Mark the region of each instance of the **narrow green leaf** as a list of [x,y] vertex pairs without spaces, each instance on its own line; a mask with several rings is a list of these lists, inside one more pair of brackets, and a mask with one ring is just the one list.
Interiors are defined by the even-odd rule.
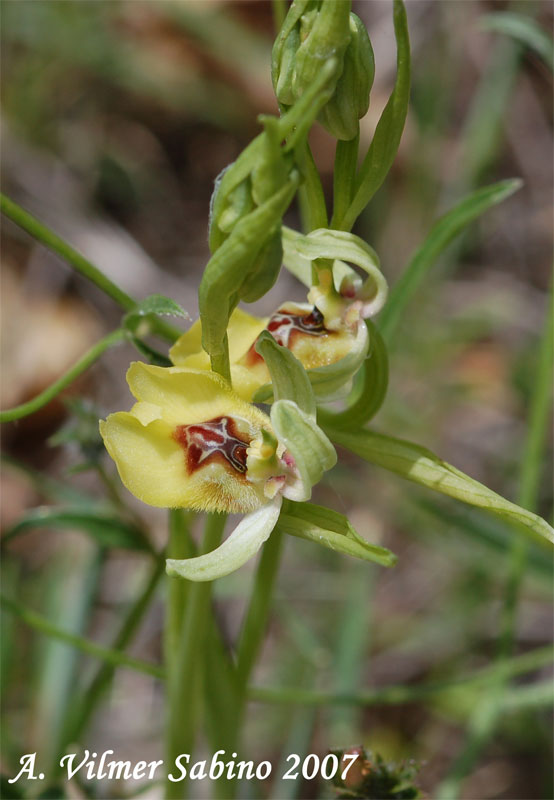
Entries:
[[298,503],[286,502],[278,522],[279,529],[286,533],[315,542],[335,551],[368,561],[375,562],[384,566],[393,566],[398,558],[386,548],[370,543],[358,534],[344,515],[330,509],[310,503]]
[[554,543],[554,531],[547,522],[537,515],[510,502],[442,460],[427,449],[407,441],[366,430],[351,432],[340,431],[325,427],[326,432],[334,442],[350,450],[364,459],[416,483],[490,512],[517,526],[528,534],[538,537],[539,541]]
[[315,417],[316,406],[313,391],[306,371],[300,362],[290,350],[279,345],[268,331],[263,331],[258,338],[255,349],[263,358],[270,372],[273,388],[273,393],[275,400],[285,399],[295,402],[300,409],[310,416]]
[[[504,521],[491,517],[487,518],[473,510],[457,504],[445,503],[437,498],[426,495],[413,499],[415,507],[428,515],[432,515],[432,524],[427,526],[425,518],[420,529],[433,531],[432,546],[450,546],[455,535],[455,544],[464,548],[471,558],[476,557],[473,547],[476,543],[488,550],[491,569],[503,568],[504,560],[511,544],[510,529]],[[545,559],[543,548],[537,543],[531,541],[528,555],[527,572],[544,583],[545,588],[550,588],[554,580],[554,565],[551,560]],[[449,532],[454,528],[453,537],[444,536],[445,530]],[[409,512],[413,517],[417,511],[413,509]]]
[[406,12],[402,0],[394,0],[394,25],[397,48],[397,74],[395,86],[376,128],[373,139],[358,175],[354,197],[347,211],[341,220],[336,220],[336,227],[342,230],[349,231],[359,215],[382,184],[392,165],[398,149],[407,114],[410,94],[410,48]]
[[[471,673],[438,682],[415,685],[400,684],[346,694],[340,694],[295,687],[250,687],[249,696],[259,702],[282,704],[327,706],[331,704],[348,704],[364,706],[373,706],[377,704],[404,704],[431,697],[437,694],[458,691],[462,687],[476,686],[481,688],[497,680],[498,665],[494,663]],[[551,664],[554,656],[551,646],[536,649],[508,660],[504,665],[505,675],[510,678],[531,672]]]
[[93,657],[97,658],[115,666],[127,667],[134,670],[164,680],[165,672],[160,666],[133,658],[120,651],[110,649],[88,639],[61,629],[45,617],[35,612],[29,608],[4,595],[0,595],[0,603],[3,609],[19,617],[25,624],[44,635],[61,641]]
[[379,327],[386,340],[390,339],[407,305],[437,258],[454,237],[458,235],[465,227],[492,207],[508,198],[522,186],[521,179],[509,179],[477,190],[463,199],[435,223],[426,239],[414,254],[407,268],[395,286],[391,289],[387,303],[379,319]]
[[528,16],[514,12],[501,11],[488,14],[481,18],[480,26],[483,30],[495,32],[510,36],[537,53],[552,70],[554,70],[554,43],[551,36],[534,20]]
[[151,552],[152,548],[143,531],[133,523],[125,521],[114,515],[97,510],[75,507],[62,509],[53,507],[41,506],[29,510],[15,525],[10,528],[2,538],[4,544],[19,534],[33,529],[44,528],[71,528],[81,530],[89,534],[102,546]]

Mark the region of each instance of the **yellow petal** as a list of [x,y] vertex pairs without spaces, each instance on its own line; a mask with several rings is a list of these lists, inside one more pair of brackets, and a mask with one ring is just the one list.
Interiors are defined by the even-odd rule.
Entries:
[[183,507],[206,511],[227,511],[233,513],[248,513],[260,507],[266,502],[262,486],[250,483],[245,476],[217,461],[212,460],[191,474],[187,466],[187,454],[175,437],[175,429],[165,421],[158,419],[144,424],[133,413],[119,412],[109,416],[106,421],[100,422],[100,431],[107,449],[116,464],[122,481],[129,491],[145,503],[159,507]]
[[175,367],[160,367],[146,364],[142,362],[135,362],[130,365],[127,375],[127,380],[132,393],[140,402],[132,412],[137,416],[139,409],[155,406],[160,409],[163,420],[173,427],[206,421],[223,416],[240,416],[258,428],[263,427],[271,429],[269,418],[255,407],[241,399],[230,387],[224,379],[212,372]]
[[[237,362],[248,350],[259,334],[264,328],[267,322],[267,318],[257,318],[237,308],[233,312],[230,318],[227,332],[229,343],[229,354],[231,363]],[[198,319],[186,333],[181,336],[169,351],[170,358],[175,365],[198,369],[210,369],[209,357],[202,348],[201,341],[201,323]]]

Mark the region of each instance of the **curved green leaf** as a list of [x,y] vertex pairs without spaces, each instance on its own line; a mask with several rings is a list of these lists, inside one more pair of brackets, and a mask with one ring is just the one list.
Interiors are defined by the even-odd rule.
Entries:
[[29,510],[19,521],[8,530],[2,538],[3,544],[21,533],[34,529],[43,528],[71,528],[81,530],[89,534],[102,546],[134,550],[152,551],[152,547],[141,528],[130,522],[125,521],[112,514],[96,510],[77,507],[63,509],[45,506],[41,506]]
[[277,527],[285,533],[315,542],[330,549],[368,561],[375,562],[388,567],[393,566],[398,558],[386,548],[368,542],[358,534],[344,515],[330,509],[310,503],[295,503],[287,501],[283,507]]
[[545,540],[554,544],[554,531],[548,523],[537,515],[509,501],[440,459],[427,449],[407,441],[366,430],[358,430],[354,432],[339,431],[326,426],[325,431],[333,441],[368,461],[391,471],[411,481],[490,512],[536,537],[544,544]]
[[537,53],[552,70],[554,70],[554,43],[551,36],[541,28],[537,22],[528,16],[513,12],[501,11],[503,12],[495,12],[485,15],[480,21],[480,27],[484,30],[496,32],[510,36]]

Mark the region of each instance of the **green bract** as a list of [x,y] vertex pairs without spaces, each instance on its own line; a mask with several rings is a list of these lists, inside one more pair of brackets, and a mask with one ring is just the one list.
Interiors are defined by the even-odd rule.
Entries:
[[351,12],[349,22],[351,38],[345,53],[342,73],[337,83],[333,96],[320,112],[319,121],[331,135],[340,140],[351,140],[358,134],[359,120],[368,112],[371,88],[373,83],[375,68],[373,50],[366,29],[359,17]]
[[323,64],[332,59],[338,59],[333,81],[329,89],[329,98],[333,92],[343,67],[343,58],[351,36],[349,21],[350,4],[349,0],[340,0],[340,2],[323,2],[316,0],[294,0],[290,8],[274,46],[272,56],[272,78],[276,96],[281,106],[290,106],[304,94],[317,77]]
[[331,59],[320,67],[319,73],[298,102],[281,118],[263,117],[264,130],[217,179],[210,207],[209,243],[213,254],[205,269],[199,291],[199,304],[202,323],[202,345],[209,354],[214,368],[228,376],[229,371],[226,329],[230,315],[240,300],[251,303],[264,295],[277,279],[282,257],[281,221],[299,185],[300,173],[295,166],[294,151],[298,141],[304,136],[329,96],[329,87],[336,70],[336,59]]

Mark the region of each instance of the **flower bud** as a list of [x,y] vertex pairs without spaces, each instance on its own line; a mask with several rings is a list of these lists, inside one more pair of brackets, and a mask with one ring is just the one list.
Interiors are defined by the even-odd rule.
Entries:
[[338,139],[349,140],[354,138],[358,131],[358,121],[368,112],[370,92],[374,77],[374,59],[372,47],[364,24],[355,14],[350,13],[350,42],[344,55],[343,70],[331,99],[320,112],[319,121],[331,135]]
[[351,37],[349,21],[350,2],[346,0],[295,0],[291,6],[273,49],[272,64],[272,76],[275,93],[279,102],[285,106],[291,106],[312,85],[324,64],[334,58],[338,59],[335,81],[330,83],[329,92],[331,94],[341,73],[343,58]]

